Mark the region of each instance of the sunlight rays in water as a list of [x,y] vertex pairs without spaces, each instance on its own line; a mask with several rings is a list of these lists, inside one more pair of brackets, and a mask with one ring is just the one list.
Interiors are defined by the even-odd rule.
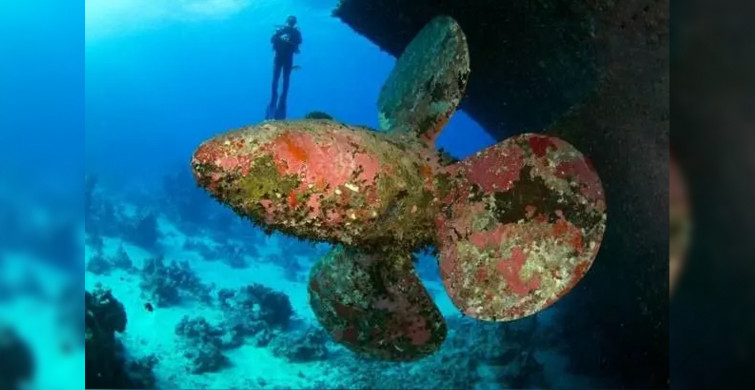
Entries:
[[98,40],[116,35],[147,29],[159,28],[174,23],[196,22],[211,20],[222,20],[233,16],[247,10],[253,10],[256,17],[251,21],[257,23],[268,23],[268,19],[279,10],[290,9],[297,0],[85,0],[85,35],[87,41]]

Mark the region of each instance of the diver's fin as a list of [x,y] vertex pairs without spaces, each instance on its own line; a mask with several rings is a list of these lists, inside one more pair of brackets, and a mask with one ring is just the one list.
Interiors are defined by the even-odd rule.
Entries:
[[266,109],[265,118],[267,120],[275,119],[276,105],[275,99],[268,104],[268,105]]
[[383,86],[378,100],[379,112],[379,127],[381,131],[396,132],[413,132],[427,142],[432,142],[456,109],[463,95],[470,71],[469,54],[466,39],[460,27],[454,19],[442,15],[432,20],[416,35],[403,52],[386,82]]
[[442,315],[425,289],[413,268],[411,254],[369,254],[339,247],[328,253],[315,264],[310,274],[308,288],[310,304],[317,319],[334,340],[361,355],[382,360],[405,361],[419,359],[436,351],[445,340],[446,326]]
[[286,119],[286,102],[281,100],[278,104],[277,108],[275,111],[274,118],[277,120],[282,120]]
[[533,134],[525,134],[510,138],[450,167],[461,182],[447,199],[448,212],[439,214],[439,264],[443,281],[454,305],[471,318],[497,321],[512,320],[533,314],[547,307],[565,295],[583,276],[590,267],[600,247],[606,225],[606,206],[601,182],[596,172],[583,155],[571,145],[558,138]]

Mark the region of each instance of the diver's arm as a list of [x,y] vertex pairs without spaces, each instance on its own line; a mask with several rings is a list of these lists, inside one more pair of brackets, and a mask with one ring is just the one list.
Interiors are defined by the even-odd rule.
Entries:
[[296,49],[295,51],[296,53],[300,53],[300,46],[302,43],[302,37],[301,33],[297,28],[296,33],[296,40],[295,45]]
[[270,43],[275,43],[280,37],[284,30],[282,29],[284,28],[277,28],[275,32],[271,37],[270,41],[272,42]]

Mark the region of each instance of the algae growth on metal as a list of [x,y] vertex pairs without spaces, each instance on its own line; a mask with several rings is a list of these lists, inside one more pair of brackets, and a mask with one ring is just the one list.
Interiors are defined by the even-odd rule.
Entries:
[[585,157],[569,144],[557,138],[531,134],[516,136],[462,161],[453,161],[434,148],[434,139],[455,110],[465,90],[469,68],[469,55],[463,32],[452,18],[440,17],[430,22],[404,52],[381,92],[379,103],[381,132],[324,119],[265,122],[221,135],[202,143],[193,156],[192,167],[198,183],[222,203],[263,227],[303,238],[337,244],[336,248],[318,262],[311,272],[309,286],[310,303],[320,323],[336,341],[365,356],[389,360],[410,360],[424,357],[438,349],[445,337],[445,322],[412,268],[411,253],[429,246],[437,248],[442,279],[452,301],[465,315],[483,320],[504,321],[530,315],[552,304],[570,290],[589,268],[599,248],[605,227],[605,203],[599,178]]

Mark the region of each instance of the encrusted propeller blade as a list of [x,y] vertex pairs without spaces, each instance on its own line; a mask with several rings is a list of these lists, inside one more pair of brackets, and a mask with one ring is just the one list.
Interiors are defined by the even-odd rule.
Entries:
[[465,36],[456,21],[449,17],[442,16],[434,19],[426,25],[410,43],[398,60],[391,74],[382,89],[378,102],[380,114],[380,130],[384,131],[413,133],[426,141],[432,141],[456,109],[464,93],[470,71],[469,54]]
[[503,321],[517,319],[537,312],[549,306],[569,291],[584,275],[598,252],[605,228],[606,218],[604,195],[599,177],[581,153],[568,143],[557,138],[531,134],[526,134],[510,138],[452,167],[451,171],[462,183],[449,201],[451,205],[445,214],[439,217],[439,263],[445,286],[454,304],[467,315],[478,319]]
[[446,326],[443,318],[414,271],[410,254],[390,254],[386,255],[366,254],[349,249],[338,248],[321,258],[311,271],[308,290],[311,306],[318,320],[337,342],[360,354],[384,360],[405,361],[422,358],[437,350],[445,339]]

